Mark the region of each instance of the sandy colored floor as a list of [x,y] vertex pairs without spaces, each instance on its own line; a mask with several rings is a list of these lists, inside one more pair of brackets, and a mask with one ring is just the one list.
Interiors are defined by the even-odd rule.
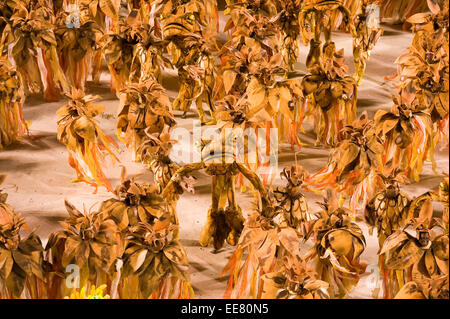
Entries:
[[[81,208],[84,203],[88,207],[112,196],[101,187],[95,196],[92,187],[81,183],[71,183],[71,179],[75,177],[75,173],[67,162],[67,152],[64,146],[56,140],[56,117],[55,112],[64,102],[46,103],[40,98],[29,98],[23,110],[26,120],[32,121],[31,130],[33,134],[43,138],[32,142],[27,139],[0,152],[0,172],[9,175],[2,187],[9,194],[8,203],[25,216],[29,226],[37,228],[37,234],[46,239],[49,233],[60,229],[59,222],[67,216],[63,203],[64,198]],[[186,247],[190,265],[191,279],[197,298],[221,298],[226,286],[227,277],[220,278],[220,274],[234,248],[227,245],[221,251],[214,253],[212,247],[204,248],[199,246],[198,239],[210,202],[210,180],[206,174],[199,172],[195,195],[185,193],[178,203],[178,212],[181,228],[180,235],[182,244]],[[358,92],[358,112],[367,110],[371,117],[377,109],[391,107],[390,94],[394,92],[391,86],[384,81],[384,76],[393,74],[395,70],[394,61],[410,44],[412,34],[385,25],[385,33],[374,50],[368,66],[365,78]],[[109,77],[105,71],[100,87],[91,87],[90,92],[101,96],[101,103],[107,107],[106,113],[114,116],[100,118],[100,126],[108,134],[114,137],[115,117],[118,100],[109,90]],[[326,163],[329,150],[312,147],[315,136],[308,125],[307,134],[302,136],[302,141],[310,145],[303,148],[298,157],[300,164],[312,173],[323,167]],[[409,185],[404,188],[409,195],[417,195],[437,186],[443,176],[434,174],[431,169],[431,165],[427,162],[422,173],[420,182]],[[374,269],[377,262],[377,246],[376,234],[369,236],[365,225],[361,224],[367,238],[367,246],[361,260],[369,264],[369,271]],[[130,153],[121,145],[120,159],[127,168],[130,175],[142,173],[142,181],[151,181],[151,176],[141,164],[132,162]],[[375,276],[365,275],[350,296],[356,298],[371,298],[370,286],[374,281]],[[347,61],[352,72],[351,39],[348,34],[336,34],[335,39],[338,48],[344,47]],[[164,85],[167,89],[171,98],[176,97],[178,86],[176,71],[170,70],[164,74]],[[293,162],[294,152],[287,146],[280,147],[279,170]],[[436,152],[438,171],[448,173],[448,164],[449,148]],[[114,186],[119,182],[120,166],[105,168],[106,174]],[[249,212],[251,195],[238,193],[238,200],[245,212]],[[193,111],[188,118],[183,121],[176,112],[179,126],[192,129],[192,122],[196,117]],[[303,71],[307,48],[301,46],[301,55],[296,69]],[[306,194],[313,212],[318,210],[315,202],[321,200],[317,195]],[[308,242],[302,250],[307,248],[312,244]],[[277,178],[274,184],[279,184],[281,179]]]

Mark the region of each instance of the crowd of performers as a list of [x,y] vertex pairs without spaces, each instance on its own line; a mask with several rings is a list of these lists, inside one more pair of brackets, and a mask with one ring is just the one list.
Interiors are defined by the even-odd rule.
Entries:
[[[449,61],[449,9],[447,0],[225,0],[225,27],[220,30],[217,0],[8,0],[0,2],[0,150],[24,138],[33,139],[32,124],[23,117],[22,107],[28,97],[39,94],[47,101],[67,101],[57,111],[57,140],[67,147],[70,165],[76,171],[75,181],[106,188],[113,195],[96,210],[80,211],[66,200],[67,216],[62,229],[51,234],[45,247],[26,222],[7,202],[7,194],[0,192],[0,298],[59,298],[85,295],[85,291],[103,291],[113,298],[194,298],[186,252],[179,240],[177,201],[184,192],[195,192],[193,172],[201,170],[211,176],[211,204],[198,242],[221,249],[226,243],[237,247],[221,275],[229,275],[225,298],[346,298],[367,269],[360,259],[367,243],[360,224],[364,223],[378,235],[379,298],[448,298],[449,216],[449,177],[431,190],[412,199],[401,189],[407,182],[418,182],[425,162],[430,162],[436,175],[435,149],[448,143]],[[250,156],[246,151],[249,141],[232,153],[222,152],[226,143],[234,143],[240,136],[228,136],[226,128],[278,130],[278,143],[289,143],[301,152],[303,123],[312,122],[317,146],[331,149],[327,165],[315,173],[295,164],[282,170],[283,187],[271,185],[277,170],[271,170],[263,152]],[[401,23],[414,34],[411,46],[395,60],[399,73],[389,78],[396,90],[391,109],[378,109],[371,119],[367,112],[357,113],[358,88],[363,80],[370,54],[384,32],[380,22]],[[200,161],[183,165],[171,160],[171,129],[177,126],[175,109],[185,118],[194,103],[201,125],[218,127],[220,134],[214,139],[200,141]],[[105,107],[95,103],[99,97],[88,94],[90,83],[99,84],[105,62],[110,76],[110,88],[119,100],[116,121],[116,139],[104,133],[98,124]],[[153,183],[141,183],[122,172],[120,185],[113,186],[104,173],[105,161],[119,162],[118,152],[121,142],[154,176]],[[345,32],[353,41],[354,74],[350,74],[342,51],[332,39],[335,31]],[[166,68],[178,71],[179,91],[172,102],[161,82]],[[64,285],[65,268],[72,263],[80,267],[81,294]],[[246,219],[236,199],[236,191],[251,188],[254,198],[253,210]],[[304,192],[323,193],[320,212],[311,213]],[[299,52],[307,47],[306,74],[297,73]],[[305,253],[299,254],[306,241],[313,247]],[[256,141],[270,139],[270,135],[256,137]],[[0,185],[7,177],[0,174]],[[22,229],[29,233],[24,239]]]

